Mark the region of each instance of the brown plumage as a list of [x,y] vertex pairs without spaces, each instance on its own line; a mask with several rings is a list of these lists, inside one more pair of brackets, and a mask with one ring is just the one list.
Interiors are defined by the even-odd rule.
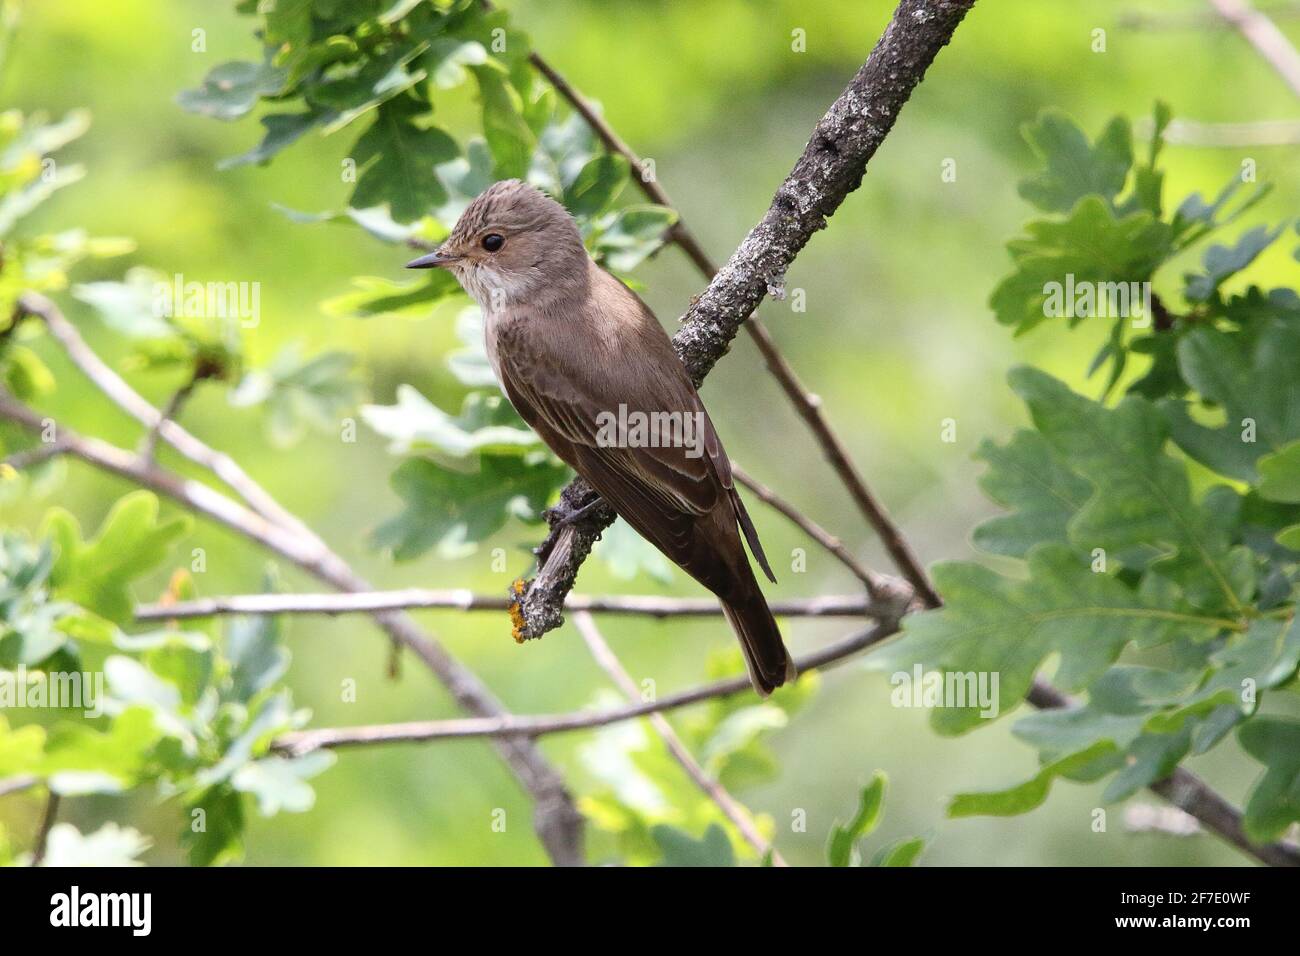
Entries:
[[[438,252],[411,262],[411,267],[447,267],[484,310],[487,353],[507,396],[521,416],[562,460],[576,469],[633,528],[717,597],[740,641],[753,685],[764,696],[794,676],[794,667],[741,543],[741,531],[768,577],[775,580],[733,482],[730,463],[696,391],[664,330],[639,297],[589,258],[575,223],[562,206],[529,185],[511,179],[494,185],[472,202]],[[675,413],[699,424],[698,436],[655,446],[611,440],[607,424],[621,407],[628,413]]]

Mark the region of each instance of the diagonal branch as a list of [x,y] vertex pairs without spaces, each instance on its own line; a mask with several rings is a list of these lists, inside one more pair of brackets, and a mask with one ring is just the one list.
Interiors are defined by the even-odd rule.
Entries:
[[1300,53],[1268,15],[1255,7],[1247,0],[1208,0],[1218,13],[1247,39],[1282,78],[1296,95],[1300,97]]
[[[697,386],[727,350],[738,331],[769,292],[781,294],[785,272],[805,245],[860,183],[868,163],[893,126],[897,116],[939,51],[945,46],[975,0],[902,0],[871,55],[814,129],[806,148],[776,193],[766,213],[688,310],[673,343]],[[562,623],[562,603],[591,547],[614,517],[606,507],[583,519],[555,527],[538,552],[544,563],[519,602],[526,637],[538,637]],[[938,601],[921,567],[847,459],[821,415],[817,404],[797,381],[764,330],[753,334],[766,358],[848,484],[858,505],[868,514],[904,575],[931,604]],[[577,478],[561,496],[567,506],[591,499],[591,488]],[[594,127],[606,142],[627,157],[635,155],[602,122]],[[683,245],[702,270],[709,272],[712,265],[692,237]],[[566,83],[561,88],[576,106],[582,100]],[[668,200],[656,183],[651,198]],[[548,77],[554,84],[559,76],[546,67]],[[589,108],[583,114],[590,122],[595,115]]]
[[[783,867],[788,865],[772,843],[763,837],[756,826],[751,812],[725,789],[719,781],[711,777],[692,755],[688,747],[661,713],[654,713],[646,716],[670,753],[700,790],[714,802],[747,842],[763,857],[769,854],[773,865]],[[632,703],[640,699],[637,687],[597,628],[590,613],[582,610],[576,614],[574,622],[596,661]]]

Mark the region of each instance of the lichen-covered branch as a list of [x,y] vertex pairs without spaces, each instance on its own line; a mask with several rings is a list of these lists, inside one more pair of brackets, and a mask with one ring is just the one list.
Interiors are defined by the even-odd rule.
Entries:
[[[892,128],[900,110],[976,0],[902,0],[870,57],[815,127],[802,155],[777,191],[768,210],[685,314],[673,344],[697,386],[726,352],[739,329],[769,292],[781,293],[786,271],[806,244],[861,182],[866,166]],[[522,588],[516,604],[517,632],[523,638],[537,638],[562,623],[562,604],[593,544],[615,518],[611,509],[601,508],[577,521],[553,521],[551,531],[537,551],[540,567],[536,578]],[[938,603],[900,535],[885,542],[910,578],[929,604]],[[561,514],[571,512],[592,497],[591,489],[579,478],[563,491]]]

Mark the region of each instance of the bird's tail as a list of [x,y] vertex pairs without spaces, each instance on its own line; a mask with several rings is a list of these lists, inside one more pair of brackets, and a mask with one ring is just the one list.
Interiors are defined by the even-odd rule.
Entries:
[[774,618],[757,584],[754,580],[745,596],[732,602],[722,601],[723,611],[740,641],[750,679],[755,689],[761,696],[766,697],[776,688],[795,678],[797,673],[794,663],[783,643],[781,635]]

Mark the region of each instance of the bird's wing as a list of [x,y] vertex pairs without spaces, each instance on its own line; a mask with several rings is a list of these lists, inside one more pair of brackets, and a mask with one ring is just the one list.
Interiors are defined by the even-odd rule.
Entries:
[[[665,333],[647,313],[652,326],[627,326],[627,334],[602,343],[582,337],[529,336],[528,349],[504,339],[497,348],[502,384],[519,413],[643,535],[685,568],[692,558],[694,522],[731,492],[730,468],[712,425]],[[617,416],[620,404],[630,412],[691,414],[699,429],[697,445],[669,444],[658,447],[615,447],[602,440],[602,413]]]

